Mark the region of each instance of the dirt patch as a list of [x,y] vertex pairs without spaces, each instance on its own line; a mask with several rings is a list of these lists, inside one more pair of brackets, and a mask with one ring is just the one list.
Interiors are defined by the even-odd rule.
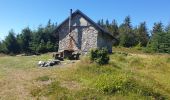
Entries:
[[[33,99],[30,94],[30,89],[36,84],[38,83],[34,82],[34,78],[41,76],[47,73],[45,70],[43,73],[41,69],[19,70],[16,70],[14,69],[12,70],[5,76],[0,80],[0,97],[1,95],[0,99],[7,100],[22,100],[29,99],[29,100]],[[49,84],[50,81],[42,83],[43,84]]]

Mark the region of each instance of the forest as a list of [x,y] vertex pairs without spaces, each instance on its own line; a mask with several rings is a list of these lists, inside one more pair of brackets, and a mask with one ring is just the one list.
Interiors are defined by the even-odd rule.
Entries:
[[[155,22],[153,26],[152,30],[148,30],[147,24],[148,23],[144,22],[139,23],[139,25],[135,26],[132,25],[131,18],[130,16],[126,16],[122,24],[119,25],[115,19],[114,18],[112,22],[109,22],[109,20],[98,20],[97,24],[109,31],[117,40],[113,45],[114,46],[131,48],[135,48],[139,50],[143,50],[145,52],[150,53],[154,52],[161,53],[170,53],[170,23],[166,26],[164,26],[162,22]],[[28,27],[24,28],[19,34],[16,34],[13,29],[10,30],[8,34],[5,38],[4,40],[0,41],[0,52],[3,53],[13,55],[22,53],[29,54],[37,54],[50,52],[54,52],[58,50],[58,39],[59,38],[54,35],[54,30],[56,29],[57,25],[56,23],[52,23],[50,19],[45,26],[39,25],[38,29],[32,30]]]

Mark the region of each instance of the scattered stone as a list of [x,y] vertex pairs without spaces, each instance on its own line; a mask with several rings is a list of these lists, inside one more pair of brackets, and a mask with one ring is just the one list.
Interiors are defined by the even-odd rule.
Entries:
[[45,65],[45,62],[41,61],[39,61],[38,64],[41,68],[42,67]]
[[44,62],[45,61],[40,61],[38,62],[38,66],[43,67],[47,67],[51,66],[58,65],[60,64],[60,60],[51,60]]

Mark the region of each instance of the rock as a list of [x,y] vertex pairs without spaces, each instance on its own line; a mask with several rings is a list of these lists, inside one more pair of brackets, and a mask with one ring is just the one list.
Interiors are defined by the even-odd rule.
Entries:
[[60,64],[60,60],[53,60],[54,64]]
[[49,65],[49,63],[45,63],[43,67],[48,67]]
[[43,66],[45,63],[46,62],[40,61],[38,63],[39,66]]
[[38,64],[40,67],[47,67],[56,65],[60,64],[60,60],[50,60],[46,62],[43,61],[39,61]]

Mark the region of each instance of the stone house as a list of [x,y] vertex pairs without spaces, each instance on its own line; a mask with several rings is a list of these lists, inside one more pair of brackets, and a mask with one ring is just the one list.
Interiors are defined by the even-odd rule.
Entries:
[[87,53],[90,49],[95,48],[101,48],[106,47],[111,54],[112,50],[112,43],[115,38],[108,32],[93,21],[83,13],[79,10],[76,10],[76,11],[72,13],[72,9],[70,12],[70,16],[65,20],[56,28],[55,33],[59,38],[59,45],[58,52],[63,52],[61,51],[67,50],[78,51],[82,53]]

